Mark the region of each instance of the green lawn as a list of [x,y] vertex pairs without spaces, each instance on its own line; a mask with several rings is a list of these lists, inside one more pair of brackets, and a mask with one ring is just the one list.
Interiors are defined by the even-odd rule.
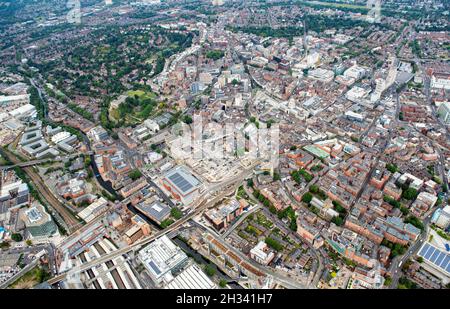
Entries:
[[147,92],[143,90],[131,90],[127,92],[127,94],[129,97],[133,97],[136,95],[141,99],[148,99],[146,98],[152,99],[156,98],[157,95],[155,93],[151,92]]
[[49,275],[46,270],[38,266],[37,266],[25,274],[16,281],[10,286],[10,288],[15,289],[27,289],[31,288],[36,285],[45,281],[48,279]]
[[331,7],[343,8],[358,9],[367,9],[367,7],[362,5],[358,5],[341,3],[333,3],[317,1],[304,1],[308,3],[314,4]]

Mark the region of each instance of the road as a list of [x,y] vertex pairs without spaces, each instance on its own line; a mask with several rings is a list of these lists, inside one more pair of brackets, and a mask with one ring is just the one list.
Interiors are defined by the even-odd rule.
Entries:
[[[392,276],[392,282],[389,288],[392,289],[396,289],[400,278],[402,275],[401,267],[405,264],[406,261],[416,254],[416,253],[420,248],[422,244],[426,241],[428,234],[425,230],[419,237],[416,242],[415,242],[409,247],[407,252],[403,256],[392,259],[390,271]],[[425,224],[423,224],[427,226],[429,222]]]
[[262,205],[258,204],[258,205],[253,207],[250,211],[248,211],[241,216],[232,226],[227,229],[227,231],[221,236],[224,238],[228,237],[233,231],[238,226],[251,214],[261,209],[262,207]]
[[41,88],[39,87],[34,79],[30,78],[30,82],[34,88],[36,88],[37,91],[41,101],[44,103],[43,106],[43,113],[45,118],[48,118],[48,110],[47,106],[46,101],[44,98]]
[[[393,289],[397,288],[399,280],[402,275],[401,267],[412,257],[418,252],[423,243],[427,241],[429,226],[431,219],[431,214],[427,214],[423,222],[425,229],[414,243],[409,247],[407,252],[402,256],[394,258],[391,264],[390,270],[392,277],[392,282],[389,288]],[[450,140],[450,135],[447,127],[441,123],[440,119],[437,116],[437,112],[435,106],[431,103],[430,84],[429,77],[425,75],[424,84],[424,89],[427,104],[432,108],[432,115],[435,119],[438,125],[445,130],[448,139]],[[439,166],[440,173],[447,190],[448,192],[448,180],[445,171],[445,167],[444,158],[441,152],[440,145],[433,140],[425,136],[430,142],[432,142],[439,154]],[[416,57],[414,60],[417,65],[422,72],[425,72],[420,60]],[[399,96],[397,95],[396,123],[397,123],[399,116]],[[437,209],[433,209],[434,212]],[[391,137],[391,130],[390,135]]]
[[[448,141],[450,141],[450,135],[449,128],[441,122],[440,118],[437,116],[437,112],[436,107],[432,102],[430,87],[431,82],[429,77],[425,74],[424,85],[424,89],[426,97],[426,102],[430,107],[432,111],[432,115],[435,120],[439,126],[443,129],[446,135]],[[445,165],[444,158],[441,153],[440,147],[436,147],[439,153],[439,158],[440,162],[439,167],[442,179],[447,192],[449,191],[447,174],[445,172]],[[416,62],[419,68],[423,71],[420,61]]]

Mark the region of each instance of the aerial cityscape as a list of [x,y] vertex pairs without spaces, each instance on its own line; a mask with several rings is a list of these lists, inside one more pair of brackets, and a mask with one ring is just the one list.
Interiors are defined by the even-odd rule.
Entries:
[[[444,0],[0,0],[0,288],[7,289],[197,289],[226,291],[252,289],[450,289],[450,1]],[[247,299],[247,303],[270,303],[270,294],[265,298]]]

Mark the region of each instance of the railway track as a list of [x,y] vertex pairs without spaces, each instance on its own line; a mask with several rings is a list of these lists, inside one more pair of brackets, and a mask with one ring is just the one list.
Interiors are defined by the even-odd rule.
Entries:
[[[39,195],[41,195],[44,199],[59,215],[65,223],[69,233],[75,230],[80,223],[75,217],[53,194],[47,187],[41,177],[34,171],[33,167],[24,167],[21,168],[33,183],[35,185]],[[14,164],[20,164],[21,162],[15,155],[8,151],[4,150],[4,152],[7,156],[10,161]]]

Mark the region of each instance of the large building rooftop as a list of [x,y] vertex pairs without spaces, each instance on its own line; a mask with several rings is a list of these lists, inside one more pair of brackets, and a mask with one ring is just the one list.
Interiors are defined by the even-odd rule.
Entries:
[[185,195],[196,189],[200,185],[200,181],[188,171],[185,167],[181,166],[177,166],[166,173],[165,178],[172,186],[176,187],[179,192]]
[[329,154],[323,150],[313,145],[308,145],[303,148],[303,149],[309,152],[315,156],[321,159],[324,159],[329,157]]
[[450,277],[450,253],[442,251],[436,247],[429,243],[425,243],[419,251],[418,256],[420,256],[427,262],[431,264],[440,271]]
[[217,287],[197,265],[193,264],[184,270],[171,281],[165,288],[168,289],[216,289]]
[[149,272],[151,276],[156,282],[160,282],[165,275],[169,273],[169,276],[182,265],[186,263],[188,259],[187,255],[165,235],[164,235],[153,242],[139,252],[139,256],[144,265]]
[[142,202],[135,206],[138,210],[148,217],[158,222],[161,222],[168,217],[171,211],[170,207],[157,201],[152,201],[154,202],[149,203],[146,201]]

